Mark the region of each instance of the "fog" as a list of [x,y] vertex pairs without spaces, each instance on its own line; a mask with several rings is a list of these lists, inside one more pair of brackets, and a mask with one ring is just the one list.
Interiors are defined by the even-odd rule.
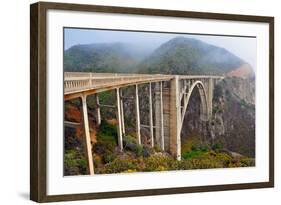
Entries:
[[253,67],[254,71],[256,71],[256,38],[252,37],[215,36],[194,34],[164,33],[139,32],[121,31],[104,30],[88,29],[79,29],[65,28],[64,33],[64,49],[68,49],[72,46],[79,44],[106,43],[120,42],[127,43],[137,46],[142,49],[148,51],[146,52],[151,52],[162,44],[175,37],[179,36],[197,39],[216,46],[222,47],[226,49],[242,59],[248,63]]

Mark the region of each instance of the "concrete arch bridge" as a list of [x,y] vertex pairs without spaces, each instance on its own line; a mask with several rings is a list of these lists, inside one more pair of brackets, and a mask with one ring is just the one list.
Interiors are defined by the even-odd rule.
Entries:
[[[222,76],[204,75],[173,75],[151,74],[134,74],[100,73],[72,72],[64,72],[64,100],[68,100],[80,98],[82,102],[83,120],[83,125],[85,134],[86,150],[89,170],[90,174],[94,174],[94,168],[92,156],[87,106],[87,96],[94,95],[96,100],[96,118],[99,125],[102,119],[100,108],[108,105],[103,105],[99,103],[98,93],[113,90],[115,91],[116,101],[114,107],[116,111],[118,141],[118,145],[121,151],[123,147],[122,139],[125,134],[124,109],[123,102],[124,98],[122,90],[129,87],[134,87],[134,95],[133,97],[135,108],[137,142],[141,145],[141,127],[145,127],[149,129],[150,135],[150,142],[151,146],[159,145],[161,149],[170,153],[177,159],[181,160],[181,142],[180,135],[190,97],[194,90],[198,89],[200,96],[200,120],[207,121],[212,117],[212,102],[214,85],[223,78]],[[148,85],[147,94],[150,102],[147,105],[149,112],[149,123],[145,124],[141,124],[140,108],[139,101],[139,85]],[[73,122],[65,122],[65,126],[72,126]]]

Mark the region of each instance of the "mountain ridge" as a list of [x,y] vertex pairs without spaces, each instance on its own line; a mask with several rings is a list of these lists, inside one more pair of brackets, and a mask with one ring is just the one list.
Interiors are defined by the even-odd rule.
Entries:
[[243,60],[228,51],[224,48],[212,45],[196,39],[183,37],[177,37],[170,40],[163,44],[154,51],[140,66],[140,72],[153,73],[178,74],[225,74],[234,69],[235,69],[245,63]]
[[217,74],[224,75],[248,63],[243,60],[224,48],[213,45],[197,39],[178,36],[165,42],[151,52],[146,51],[132,44],[118,42],[112,43],[77,44],[64,51],[64,71],[78,71],[103,72],[148,73],[177,74]]

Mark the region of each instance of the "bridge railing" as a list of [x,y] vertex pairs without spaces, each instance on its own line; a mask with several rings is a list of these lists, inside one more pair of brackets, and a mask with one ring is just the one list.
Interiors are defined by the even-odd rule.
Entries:
[[[125,73],[101,73],[85,72],[64,72],[64,75],[65,79],[76,77],[91,77],[89,78],[96,77],[102,77],[102,78],[107,77],[111,77],[130,76],[140,76],[144,77],[147,76],[151,76],[151,74],[141,74]],[[161,74],[157,74],[155,75],[159,75]]]
[[[64,72],[64,92],[69,93],[81,91],[88,89],[95,89],[107,87],[112,86],[112,87],[117,86],[142,82],[143,83],[151,81],[151,82],[163,80],[163,81],[168,80],[174,77],[174,75],[152,74],[133,74],[127,73],[129,74],[119,73],[102,73],[80,72]],[[179,79],[194,79],[199,78],[197,79],[208,78],[221,78],[221,76],[197,76],[193,75],[189,76],[183,76],[179,76]]]
[[131,83],[135,82],[136,83],[143,81],[155,80],[159,80],[163,79],[163,80],[169,77],[168,75],[163,75],[157,74],[153,75],[145,74],[134,74],[102,73],[90,73],[74,72],[70,72],[72,73],[65,72],[64,75],[65,79],[64,80],[64,87],[65,93],[72,92],[76,92],[74,91],[80,90],[100,88],[108,86],[115,85],[117,86],[122,84]]

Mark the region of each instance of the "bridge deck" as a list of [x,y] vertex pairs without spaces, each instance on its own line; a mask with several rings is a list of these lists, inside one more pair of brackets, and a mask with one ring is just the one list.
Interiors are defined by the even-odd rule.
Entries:
[[[68,99],[76,97],[82,93],[86,93],[91,94],[105,91],[120,87],[124,87],[137,84],[143,84],[152,82],[167,81],[173,79],[176,75],[151,74],[135,74],[113,73],[98,73],[76,72],[64,72],[64,93],[65,99]],[[221,78],[221,76],[193,75],[179,75],[179,79],[193,79],[214,78]]]

